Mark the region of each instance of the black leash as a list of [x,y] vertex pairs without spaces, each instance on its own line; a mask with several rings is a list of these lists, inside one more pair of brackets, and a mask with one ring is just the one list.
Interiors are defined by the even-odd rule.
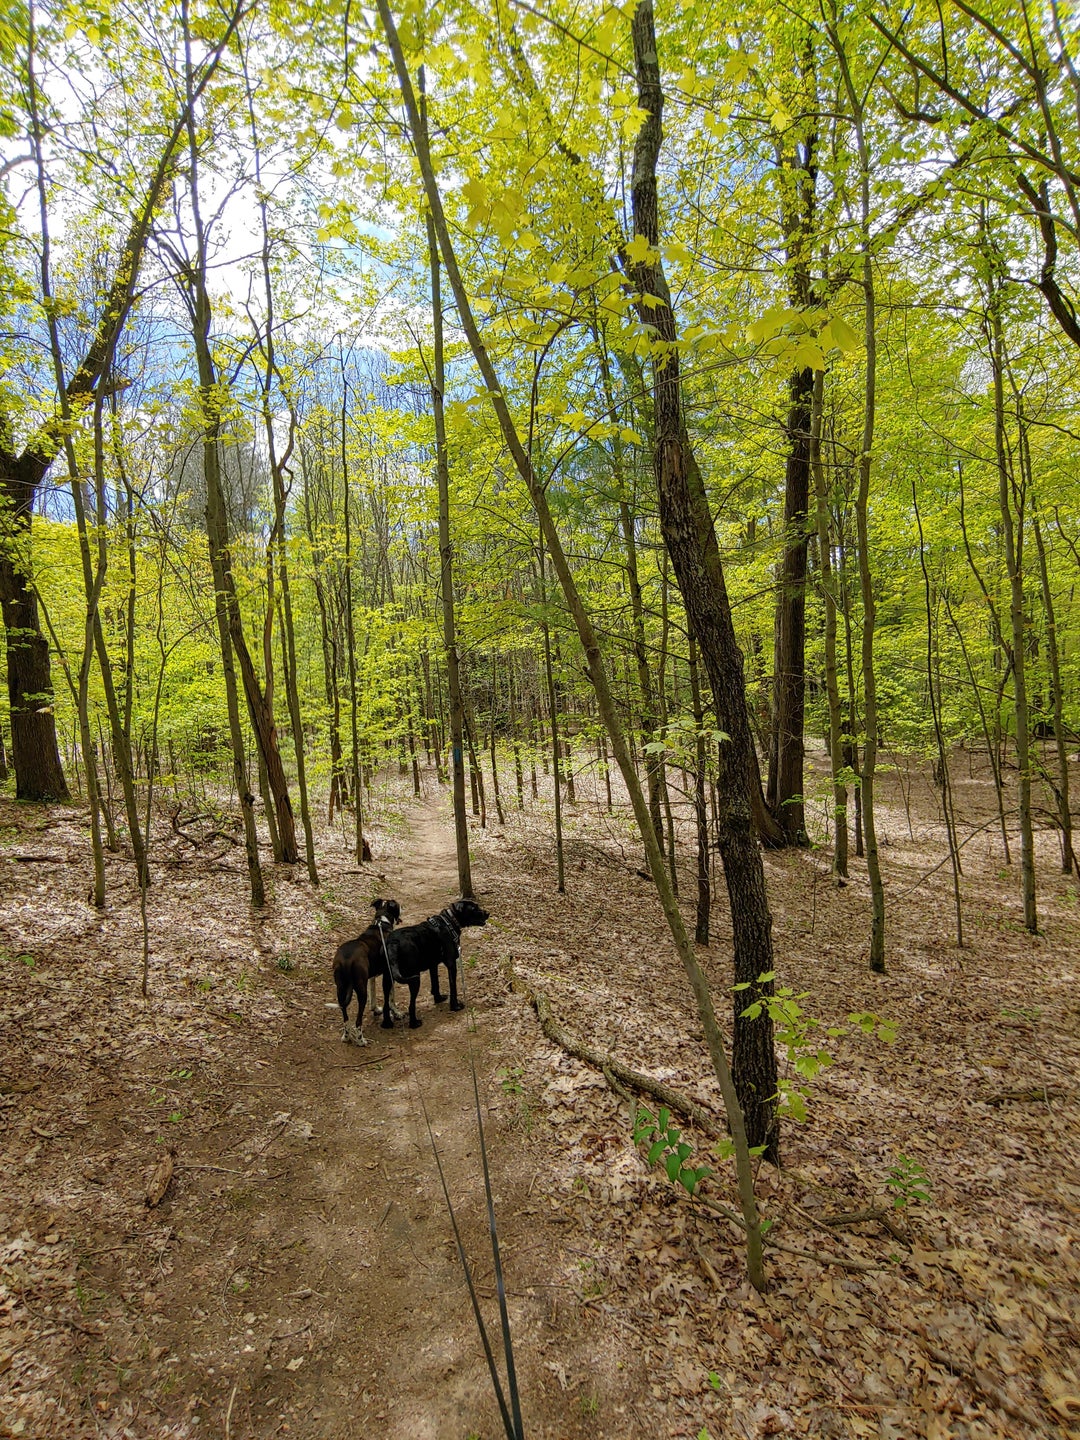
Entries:
[[497,1288],[507,1374],[507,1384],[513,1409],[514,1430],[507,1430],[508,1440],[523,1440],[524,1435],[510,1327],[493,1200],[475,1063],[472,1047],[470,1042],[469,1053],[489,1223],[489,1230]]
[[[491,1380],[499,1407],[507,1440],[523,1440],[520,1428],[514,1429],[507,1406],[484,1320],[480,1308],[471,1272],[447,1184],[439,1151],[435,1139],[422,1091],[418,1088],[420,1102],[430,1143],[437,1167],[442,1190],[451,1222],[459,1258],[463,1269],[475,1318],[482,1342]],[[517,1417],[518,1409],[515,1379],[512,1397]]]
[[[422,1089],[417,1086],[418,1096],[467,1287],[507,1440],[524,1440],[524,1433],[503,1270],[499,1245],[474,1051],[470,1039],[468,1050],[482,1165],[489,1230],[496,1284],[510,1404],[508,1408],[448,1188],[440,1154],[433,1132]],[[451,931],[460,956],[460,928],[444,911],[432,919]],[[459,970],[459,982],[463,1001],[465,997],[464,974]]]

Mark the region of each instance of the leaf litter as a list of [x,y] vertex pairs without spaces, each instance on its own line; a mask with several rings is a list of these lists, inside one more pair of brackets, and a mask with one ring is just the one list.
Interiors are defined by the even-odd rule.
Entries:
[[[947,877],[923,880],[891,914],[889,976],[871,978],[865,965],[863,880],[837,891],[814,853],[766,857],[780,974],[826,1025],[867,1009],[898,1023],[894,1046],[849,1033],[830,1042],[835,1062],[814,1081],[806,1124],[784,1127],[784,1169],[759,1173],[762,1210],[774,1222],[768,1295],[748,1286],[735,1230],[704,1202],[732,1200],[726,1163],[709,1154],[711,1138],[683,1129],[715,1171],[693,1200],[633,1146],[631,1106],[598,1073],[551,1044],[509,982],[513,973],[545,993],[566,1029],[722,1114],[697,1020],[626,824],[603,813],[579,782],[579,807],[569,812],[568,897],[555,900],[553,847],[545,808],[473,836],[478,880],[493,922],[466,944],[464,983],[478,1033],[428,1007],[414,1049],[371,1028],[365,1053],[343,1046],[327,970],[336,938],[364,923],[369,891],[409,892],[420,812],[393,796],[368,870],[358,876],[342,834],[322,835],[324,887],[278,868],[266,919],[251,920],[240,867],[162,864],[189,853],[162,823],[151,903],[151,998],[141,1001],[138,905],[128,866],[110,858],[110,909],[100,917],[85,900],[88,842],[77,811],[51,810],[47,862],[4,860],[30,850],[21,807],[3,805],[0,851],[0,1112],[7,1177],[0,1207],[0,1435],[186,1437],[206,1434],[380,1437],[496,1433],[429,1160],[415,1130],[416,1085],[447,1090],[437,1130],[456,1162],[456,1183],[471,1191],[475,1150],[466,1110],[453,1106],[470,1042],[486,1088],[497,1200],[529,1433],[538,1436],[926,1436],[930,1440],[1080,1434],[1076,965],[1080,944],[1075,895],[1043,842],[1040,937],[1021,931],[1013,882],[970,853],[964,887],[971,946],[959,953],[943,931]],[[941,830],[929,818],[907,829],[897,806],[885,810],[887,876],[897,891],[914,885],[941,856]],[[706,960],[721,1014],[731,975],[721,903]],[[482,1296],[494,1294],[478,1203],[463,1203]],[[440,810],[430,879],[451,898],[452,840]],[[926,1176],[926,1199],[894,1210],[898,1167],[914,1161]]]

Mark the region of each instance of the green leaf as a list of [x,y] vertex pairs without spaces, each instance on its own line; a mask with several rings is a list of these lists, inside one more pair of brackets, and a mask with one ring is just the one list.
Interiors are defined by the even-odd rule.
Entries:
[[625,252],[629,260],[635,264],[644,263],[657,258],[658,253],[651,248],[647,239],[642,234],[635,234],[633,238],[625,244]]
[[823,328],[818,337],[820,345],[823,349],[836,348],[843,352],[850,352],[858,348],[861,342],[860,337],[842,317],[834,316]]

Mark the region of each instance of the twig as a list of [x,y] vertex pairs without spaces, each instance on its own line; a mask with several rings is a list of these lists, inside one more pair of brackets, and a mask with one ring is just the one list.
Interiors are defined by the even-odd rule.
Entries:
[[909,1239],[895,1222],[889,1211],[878,1208],[870,1208],[859,1211],[847,1212],[823,1218],[822,1225],[829,1227],[840,1227],[873,1221],[882,1224],[897,1241],[909,1246]]
[[852,1260],[822,1252],[812,1251],[788,1245],[772,1238],[768,1233],[762,1237],[765,1245],[781,1252],[802,1258],[810,1259],[822,1264],[832,1264],[857,1273],[875,1272],[887,1267],[872,1263]]
[[1032,1086],[1000,1091],[986,1098],[985,1103],[996,1107],[1011,1101],[1026,1101],[1048,1103],[1051,1098],[1065,1098],[1069,1092],[1061,1086]]
[[230,1440],[231,1434],[231,1417],[239,1380],[234,1382],[230,1396],[224,1420],[224,1432],[225,1440]]
[[553,1016],[550,1003],[544,992],[532,989],[511,970],[510,978],[512,988],[522,994],[535,1010],[544,1035],[570,1054],[600,1071],[610,1085],[612,1076],[622,1083],[651,1096],[689,1120],[708,1135],[715,1136],[721,1131],[717,1118],[691,1099],[674,1090],[663,1082],[627,1066],[613,1057],[571,1036]]
[[724,1288],[718,1273],[700,1246],[694,1241],[693,1249],[707,1277],[716,1290],[720,1290]]

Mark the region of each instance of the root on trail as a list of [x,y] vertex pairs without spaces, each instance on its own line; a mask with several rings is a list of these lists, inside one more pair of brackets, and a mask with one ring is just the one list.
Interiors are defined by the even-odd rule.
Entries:
[[510,967],[510,981],[512,990],[523,995],[536,1013],[544,1035],[569,1054],[600,1071],[611,1088],[625,1098],[625,1086],[650,1096],[691,1122],[706,1134],[717,1137],[723,1130],[721,1122],[701,1105],[657,1079],[627,1066],[613,1056],[587,1044],[571,1035],[554,1016],[549,999],[544,992],[529,986]]

